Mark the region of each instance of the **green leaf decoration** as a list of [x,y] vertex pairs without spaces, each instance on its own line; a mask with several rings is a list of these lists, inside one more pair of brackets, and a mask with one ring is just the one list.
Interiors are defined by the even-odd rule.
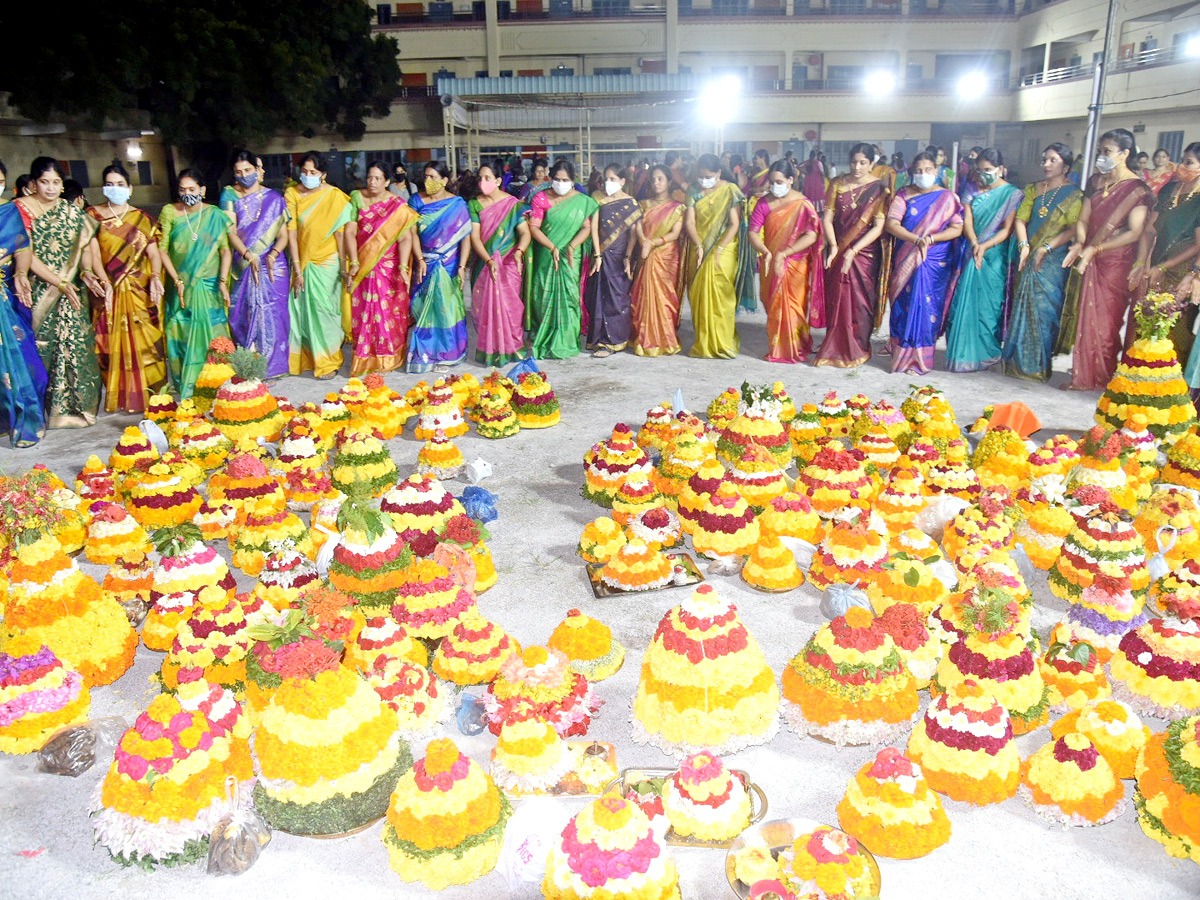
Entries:
[[920,573],[914,568],[909,568],[904,577],[904,583],[911,588],[915,588],[919,586],[920,582]]
[[1065,652],[1066,657],[1077,663],[1086,666],[1096,654],[1095,650],[1088,642],[1079,642],[1074,644],[1069,648]]
[[162,556],[169,557],[178,556],[194,544],[203,541],[203,535],[198,526],[191,522],[187,522],[179,525],[161,528],[155,531],[151,537],[155,548]]
[[350,529],[359,530],[367,536],[369,543],[373,543],[384,535],[389,529],[385,514],[370,505],[369,490],[366,485],[356,483],[349,486],[351,490],[350,495],[340,508],[337,517],[337,528],[344,533]]
[[244,380],[251,381],[261,381],[266,372],[266,361],[262,356],[253,350],[246,347],[237,347],[228,358],[228,363],[233,368],[236,375]]

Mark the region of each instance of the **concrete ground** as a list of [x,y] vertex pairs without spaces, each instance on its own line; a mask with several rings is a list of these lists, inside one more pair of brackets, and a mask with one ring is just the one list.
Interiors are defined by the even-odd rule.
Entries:
[[[736,360],[642,359],[627,354],[544,363],[562,406],[562,424],[493,443],[471,434],[457,440],[468,461],[480,456],[494,464],[494,475],[483,484],[498,495],[499,520],[489,525],[500,581],[480,598],[480,609],[525,644],[544,642],[569,607],[578,606],[608,623],[629,652],[623,670],[597,687],[606,704],[592,723],[590,735],[618,746],[619,766],[669,766],[672,761],[657,750],[635,745],[630,738],[630,708],[644,651],[662,614],[685,596],[677,589],[631,599],[594,600],[575,547],[581,528],[602,511],[580,497],[583,453],[620,421],[639,426],[647,410],[682,388],[688,405],[700,413],[720,390],[742,383],[782,380],[798,404],[818,400],[832,387],[845,397],[858,393],[899,404],[916,378],[890,375],[879,360],[853,371],[765,363],[765,321],[762,313],[739,318],[744,354]],[[236,880],[211,881],[200,866],[151,874],[121,868],[93,845],[85,804],[104,767],[74,779],[38,774],[32,757],[0,756],[0,898],[99,898],[197,900],[229,896],[404,898],[432,895],[425,887],[403,883],[389,868],[377,825],[351,838],[316,841],[277,833],[256,866]],[[946,800],[954,832],[949,843],[921,861],[880,861],[886,899],[963,898],[1070,900],[1088,897],[1159,900],[1200,896],[1200,869],[1172,858],[1141,832],[1131,808],[1114,823],[1096,829],[1063,829],[1047,825],[1016,799],[981,809]],[[734,754],[730,764],[748,771],[769,797],[768,818],[805,817],[836,824],[835,808],[848,780],[874,752],[800,739],[785,729],[769,745]],[[1046,425],[1041,436],[1089,427],[1097,395],[1066,393],[988,373],[955,376],[938,370],[924,380],[946,390],[964,424],[989,403],[1020,400],[1030,405]],[[821,622],[818,592],[808,587],[783,595],[756,593],[734,576],[711,579],[735,603],[777,674]],[[53,432],[33,451],[0,451],[0,469],[16,474],[39,460],[70,480],[93,451],[105,458],[132,417],[107,416],[85,431]],[[142,649],[135,667],[114,685],[93,691],[94,715],[119,714],[131,722],[154,694],[148,680],[162,658]],[[726,882],[724,851],[673,848],[686,900],[733,896]],[[272,388],[295,402],[317,399],[344,381],[318,382],[307,377],[283,379]],[[1044,632],[1064,612],[1040,573],[1032,587],[1038,602],[1034,626]],[[443,892],[451,898],[492,898],[509,894],[503,878],[495,872],[475,883]],[[412,471],[419,448],[410,430],[390,445],[402,475]],[[486,761],[493,739],[453,736],[476,761]],[[1023,756],[1032,753],[1049,738],[1045,728],[1018,740]],[[393,373],[387,383],[403,391],[418,377]],[[690,323],[684,322],[683,345],[691,344]],[[515,896],[539,896],[532,884]],[[85,562],[82,567],[98,578],[104,573]]]

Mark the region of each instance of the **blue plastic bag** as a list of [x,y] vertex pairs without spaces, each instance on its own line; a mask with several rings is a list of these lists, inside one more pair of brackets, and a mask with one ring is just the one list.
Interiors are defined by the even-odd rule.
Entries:
[[473,694],[465,692],[461,694],[456,712],[456,720],[459,730],[464,734],[470,736],[479,734],[488,727],[488,717],[481,698]]
[[540,371],[535,359],[530,357],[515,364],[507,373],[507,377],[514,381],[523,373],[536,373]]
[[467,515],[483,524],[490,522],[498,518],[496,507],[496,495],[479,486],[468,486],[464,490],[460,499]]

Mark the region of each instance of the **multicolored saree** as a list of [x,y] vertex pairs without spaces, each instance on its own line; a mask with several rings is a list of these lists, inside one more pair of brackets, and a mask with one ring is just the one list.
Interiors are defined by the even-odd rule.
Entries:
[[205,362],[209,345],[215,337],[230,337],[226,306],[218,291],[221,251],[228,249],[229,220],[218,208],[206,204],[197,212],[180,211],[172,204],[164,207],[158,219],[162,233],[162,250],[169,256],[176,271],[184,283],[183,298],[178,297],[175,284],[170,285],[167,295],[166,347],[171,377],[182,398],[191,397],[197,377]]
[[[631,323],[633,350],[636,355],[652,357],[679,353],[681,349],[677,334],[681,307],[677,284],[681,259],[680,248],[681,238],[653,248],[635,272],[631,292]],[[655,205],[643,204],[642,230],[647,239],[652,241],[669,235],[683,217],[684,206],[669,199]]]
[[254,347],[266,360],[266,378],[278,377],[288,373],[288,354],[290,269],[286,251],[279,253],[272,269],[266,258],[287,223],[288,211],[284,196],[266,187],[240,197],[230,186],[221,195],[220,206],[231,219],[244,246],[259,258],[259,277],[255,278],[253,272],[239,254],[234,256],[231,271],[229,326],[234,341],[240,346]]
[[496,263],[495,277],[482,260],[475,260],[473,273],[472,312],[477,336],[476,361],[484,365],[499,366],[528,357],[524,347],[522,275],[515,252],[519,238],[518,227],[529,207],[510,195],[502,195],[485,207],[475,198],[468,204],[471,221],[480,225],[480,238],[488,254]]
[[417,193],[410,198],[409,205],[421,215],[418,227],[423,255],[427,264],[426,276],[415,288],[412,295],[412,322],[407,351],[407,371],[411,373],[429,372],[437,365],[454,365],[465,360],[468,346],[466,315],[461,280],[458,276],[461,242],[471,231],[470,215],[465,201],[456,195],[430,204]]
[[297,232],[298,255],[304,286],[301,292],[291,292],[289,299],[289,372],[295,376],[311,368],[315,377],[326,378],[337,372],[343,361],[341,346],[344,336],[342,321],[342,276],[336,236],[351,221],[352,210],[349,198],[336,187],[326,185],[316,190],[302,193],[294,186],[284,191],[288,214],[288,228]]
[[741,214],[738,237],[716,253],[716,246],[729,227],[730,211],[744,203],[744,195],[734,184],[722,181],[708,195],[692,190],[686,204],[694,210],[696,229],[703,251],[701,262],[697,267],[695,248],[689,248],[686,261],[687,288],[696,338],[688,355],[703,358],[735,358],[741,348],[734,321],[740,299],[744,307],[749,296],[748,310],[754,308],[746,216]]
[[26,448],[35,445],[45,433],[46,417],[43,399],[48,383],[46,371],[38,353],[31,321],[31,312],[16,296],[13,281],[16,253],[30,247],[30,241],[20,209],[16,203],[0,204],[0,428],[8,432],[13,447]]
[[[96,422],[101,382],[94,333],[82,289],[79,305],[60,293],[57,287],[30,275],[33,299],[31,324],[36,335],[37,347],[48,376],[46,408],[49,428],[86,427]],[[97,230],[96,222],[74,205],[61,199],[34,220],[22,200],[17,201],[31,236],[33,255],[62,281],[75,284],[79,277],[83,253]]]
[[358,190],[351,193],[351,202],[357,213],[357,250],[359,266],[348,287],[352,296],[353,352],[351,375],[356,376],[373,371],[387,372],[398,369],[404,362],[408,340],[410,305],[408,270],[401,268],[399,240],[417,223],[419,216],[399,197],[391,194],[370,205]]
[[[889,290],[891,304],[889,348],[893,356],[892,371],[925,374],[933,368],[935,344],[940,333],[948,299],[953,290],[956,275],[954,242],[939,242],[921,252],[914,241],[896,241]],[[963,221],[963,206],[953,192],[943,189],[922,193],[911,187],[901,190],[891,202],[888,218],[899,221],[902,227],[918,236],[935,235]]]
[[600,271],[589,276],[585,293],[585,302],[589,316],[587,345],[589,349],[605,349],[615,352],[623,350],[629,341],[631,329],[631,278],[625,274],[625,259],[633,233],[633,228],[642,217],[641,206],[632,198],[600,202],[598,215],[600,251],[602,262]]
[[854,255],[848,273],[842,273],[846,251],[857,243],[885,214],[886,189],[882,181],[872,181],[860,187],[852,186],[845,176],[832,182],[827,197],[827,210],[832,209],[838,252],[831,268],[824,274],[827,317],[827,330],[815,361],[817,366],[857,367],[871,358],[870,336],[874,325],[879,299],[879,275],[883,253],[878,239]]
[[[1175,182],[1166,186],[1158,196],[1156,207],[1155,229],[1157,233],[1150,259],[1150,267],[1157,266],[1195,246],[1196,232],[1200,227],[1200,182]],[[1179,360],[1183,363],[1189,361],[1195,337],[1193,329],[1197,315],[1197,306],[1189,304],[1181,313],[1170,333]],[[1194,254],[1181,263],[1163,270],[1159,289],[1174,294],[1179,284],[1191,269],[1195,258]]]
[[[793,363],[806,361],[812,350],[808,317],[809,306],[819,294],[823,306],[824,282],[821,260],[820,219],[806,196],[802,195],[795,201],[771,208],[769,197],[758,200],[750,220],[749,231],[762,231],[764,243],[772,254],[771,267],[761,272],[761,295],[767,310],[768,361]],[[783,275],[777,275],[774,258],[806,233],[815,233],[819,237],[808,249],[788,257]]]
[[[1011,252],[1015,245],[1011,238],[985,251],[981,267],[976,268],[969,241],[964,238],[959,241],[958,281],[949,306],[946,364],[948,371],[973,372],[988,368],[1000,360],[1003,322],[1013,258]],[[1008,217],[1016,212],[1023,198],[1023,192],[1013,184],[1003,184],[977,194],[970,200],[971,215],[978,243],[989,241],[1001,232]]]
[[543,192],[535,195],[532,205],[531,222],[539,226],[544,234],[560,252],[559,265],[555,267],[551,251],[537,242],[532,245],[529,286],[525,310],[525,326],[530,335],[531,353],[536,358],[567,358],[577,355],[581,348],[581,284],[584,253],[582,246],[575,251],[573,263],[568,261],[567,246],[598,207],[595,200],[583,193],[577,192],[552,205],[550,194]]
[[1040,266],[1035,268],[1033,255],[1038,247],[1052,240],[1077,221],[1082,207],[1083,192],[1068,182],[1047,196],[1038,192],[1036,184],[1027,185],[1017,217],[1027,223],[1026,232],[1030,247],[1030,255],[1023,270],[1017,276],[1002,353],[1003,370],[1007,375],[1033,381],[1046,382],[1050,377],[1055,346],[1058,337],[1069,273],[1062,265],[1070,244],[1065,244],[1046,253]]

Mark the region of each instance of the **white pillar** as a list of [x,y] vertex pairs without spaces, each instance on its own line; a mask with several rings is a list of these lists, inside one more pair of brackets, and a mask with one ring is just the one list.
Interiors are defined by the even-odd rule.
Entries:
[[[789,47],[784,54],[784,85],[786,90],[792,90],[794,87],[793,81],[794,61],[794,50]],[[790,6],[792,0],[788,0]]]
[[487,57],[487,69],[489,77],[498,77],[500,68],[500,36],[498,22],[497,0],[485,0],[485,37]]
[[678,74],[679,52],[678,32],[679,20],[679,5],[678,0],[666,0],[665,38],[666,68],[668,74]]
[[1046,73],[1048,73],[1051,67],[1053,41],[1047,40],[1044,46],[1044,63],[1042,73],[1044,82],[1045,80]]

